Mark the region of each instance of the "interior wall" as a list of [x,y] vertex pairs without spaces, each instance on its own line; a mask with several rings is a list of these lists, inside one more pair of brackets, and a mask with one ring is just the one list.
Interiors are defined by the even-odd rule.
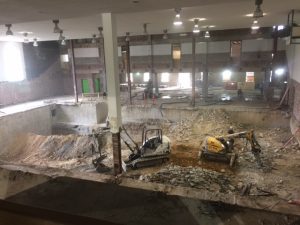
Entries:
[[300,127],[300,62],[300,45],[294,44],[288,46],[287,51],[288,65],[290,77],[291,78],[290,83],[290,89],[295,91],[294,92],[294,98],[292,102],[293,105],[291,105],[292,109],[292,116],[290,124],[292,133],[297,137],[299,144],[300,142],[300,132],[297,132]]
[[64,78],[61,72],[60,63],[56,62],[46,71],[38,77],[31,80],[26,80],[19,82],[0,82],[0,105],[8,105],[21,103],[23,102],[37,100],[57,96],[61,96],[65,94],[64,85]]
[[51,106],[45,106],[41,107],[22,112],[15,113],[10,115],[7,115],[0,117],[0,147],[1,153],[5,152],[13,144],[17,144],[18,138],[22,138],[26,133],[34,133],[44,135],[51,135],[52,124],[51,111]]

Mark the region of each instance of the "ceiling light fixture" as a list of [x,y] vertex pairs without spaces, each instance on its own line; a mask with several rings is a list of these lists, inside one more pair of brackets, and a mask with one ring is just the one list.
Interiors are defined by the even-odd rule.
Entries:
[[254,20],[252,25],[251,28],[253,30],[258,30],[260,27],[258,21],[259,20]]
[[189,19],[189,21],[194,22],[195,19],[198,19],[198,21],[204,21],[208,19],[204,18],[195,18],[197,17]]
[[181,26],[183,23],[181,19],[181,14],[180,16],[181,9],[180,8],[176,8],[175,10],[176,14],[175,19],[173,23],[175,26]]
[[144,35],[148,35],[147,26],[149,24],[145,23],[143,24],[143,28],[144,32],[143,30],[144,34]]
[[99,38],[103,38],[103,27],[98,27],[99,34]]
[[195,34],[200,33],[199,25],[198,24],[199,20],[197,18],[196,20],[195,18],[194,23],[193,33],[197,33]]
[[65,37],[63,35],[63,30],[60,30],[59,35],[59,41],[62,41]]
[[126,32],[126,36],[125,41],[128,42],[130,41],[130,32]]
[[169,30],[165,29],[163,31],[164,35],[163,33],[163,38],[164,40],[168,39],[168,31]]
[[23,33],[24,39],[24,41],[23,42],[27,44],[28,42],[29,44],[28,34],[27,32]]
[[6,35],[9,36],[13,36],[13,32],[11,30],[12,24],[5,24],[5,25],[7,28]]
[[53,32],[56,33],[60,33],[61,29],[60,30],[58,23],[59,25],[59,20],[53,20],[54,25],[55,24]]
[[97,38],[96,34],[93,34],[92,37],[92,41],[91,42],[92,44],[96,44],[97,42],[96,36]]
[[37,38],[34,38],[33,41],[33,45],[34,47],[38,47],[38,43]]
[[253,14],[253,18],[260,18],[264,16],[264,14],[261,8],[261,6],[263,2],[263,0],[255,0],[255,2],[256,8]]
[[64,36],[62,40],[61,39],[61,44],[62,46],[66,46],[66,40]]
[[66,44],[66,39],[64,35],[63,37],[63,30],[60,30],[59,34],[60,32],[58,40],[62,46],[65,46]]
[[206,39],[210,38],[210,33],[208,29],[210,28],[208,26],[204,36]]

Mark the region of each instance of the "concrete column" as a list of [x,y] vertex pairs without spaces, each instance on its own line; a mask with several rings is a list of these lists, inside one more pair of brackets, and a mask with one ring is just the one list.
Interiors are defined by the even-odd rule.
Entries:
[[194,36],[193,35],[192,42],[192,100],[191,104],[194,108],[195,106],[195,89],[196,81],[195,83],[196,77],[195,79],[196,75],[196,43],[195,45],[196,41]]
[[78,103],[78,95],[77,80],[76,67],[75,62],[74,45],[74,40],[70,40],[70,44],[71,62],[72,73],[73,81],[74,95],[75,99],[75,103]]
[[154,53],[153,38],[151,34],[150,36],[150,46],[151,50],[150,48],[151,54],[150,52],[151,66],[151,77],[155,91],[155,95],[158,96],[159,94],[158,80],[158,76],[154,69]]
[[131,106],[132,104],[132,90],[131,85],[132,87],[131,77],[130,72],[131,74],[131,70],[130,53],[130,41],[126,41],[126,70],[128,81],[128,87],[129,101]]
[[108,112],[110,124],[110,128],[113,138],[113,147],[114,165],[114,169],[115,175],[122,173],[121,156],[121,144],[119,136],[120,136],[121,118],[120,90],[119,76],[118,69],[118,59],[117,40],[116,27],[115,16],[111,13],[104,13],[102,15],[104,34],[104,39],[105,41],[104,46],[105,56],[105,60],[107,79],[107,86],[108,94],[107,98],[108,106]]
[[104,38],[102,37],[100,37],[99,42],[99,52],[100,62],[103,69],[102,70],[100,76],[100,81],[102,85],[103,89],[104,90],[102,91],[107,93],[107,81],[106,77],[105,60],[104,43]]
[[205,63],[205,67],[203,75],[202,90],[202,94],[205,102],[207,100],[208,94],[208,62],[209,46],[209,42],[206,42],[206,48]]

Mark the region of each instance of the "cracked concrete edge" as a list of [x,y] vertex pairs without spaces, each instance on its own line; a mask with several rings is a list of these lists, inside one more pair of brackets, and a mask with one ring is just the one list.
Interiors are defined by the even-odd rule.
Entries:
[[29,173],[35,175],[41,175],[49,177],[50,180],[59,177],[65,177],[101,183],[109,183],[118,185],[124,187],[165,193],[166,195],[183,197],[195,199],[202,201],[221,202],[227,204],[239,206],[253,209],[262,210],[284,214],[300,216],[299,206],[288,204],[287,200],[274,196],[268,197],[241,196],[236,194],[232,195],[215,192],[211,192],[204,190],[195,189],[187,187],[174,186],[156,183],[147,183],[129,178],[125,178],[121,176],[115,177],[111,175],[103,175],[105,174],[74,172],[60,169],[48,168],[39,169],[16,165],[0,165],[1,170],[8,170],[12,172],[20,171],[23,173]]

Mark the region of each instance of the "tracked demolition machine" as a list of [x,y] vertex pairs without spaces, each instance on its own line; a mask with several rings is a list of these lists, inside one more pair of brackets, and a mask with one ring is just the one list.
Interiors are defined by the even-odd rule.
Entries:
[[207,136],[204,141],[199,152],[199,159],[205,159],[215,161],[220,161],[224,162],[229,163],[230,167],[234,166],[237,156],[237,154],[233,152],[233,148],[234,140],[238,138],[246,139],[246,146],[249,142],[251,146],[251,151],[254,155],[259,165],[261,166],[260,156],[259,154],[261,151],[261,147],[257,141],[253,130],[236,133],[231,129],[228,135],[220,136],[217,137]]
[[143,128],[142,139],[142,145],[140,146],[133,140],[124,127],[122,129],[121,138],[128,148],[130,149],[131,153],[128,159],[125,163],[127,168],[128,167],[136,169],[143,167],[156,165],[161,164],[169,160],[170,150],[170,141],[168,137],[164,136],[161,129],[157,127],[153,126],[148,126]]

